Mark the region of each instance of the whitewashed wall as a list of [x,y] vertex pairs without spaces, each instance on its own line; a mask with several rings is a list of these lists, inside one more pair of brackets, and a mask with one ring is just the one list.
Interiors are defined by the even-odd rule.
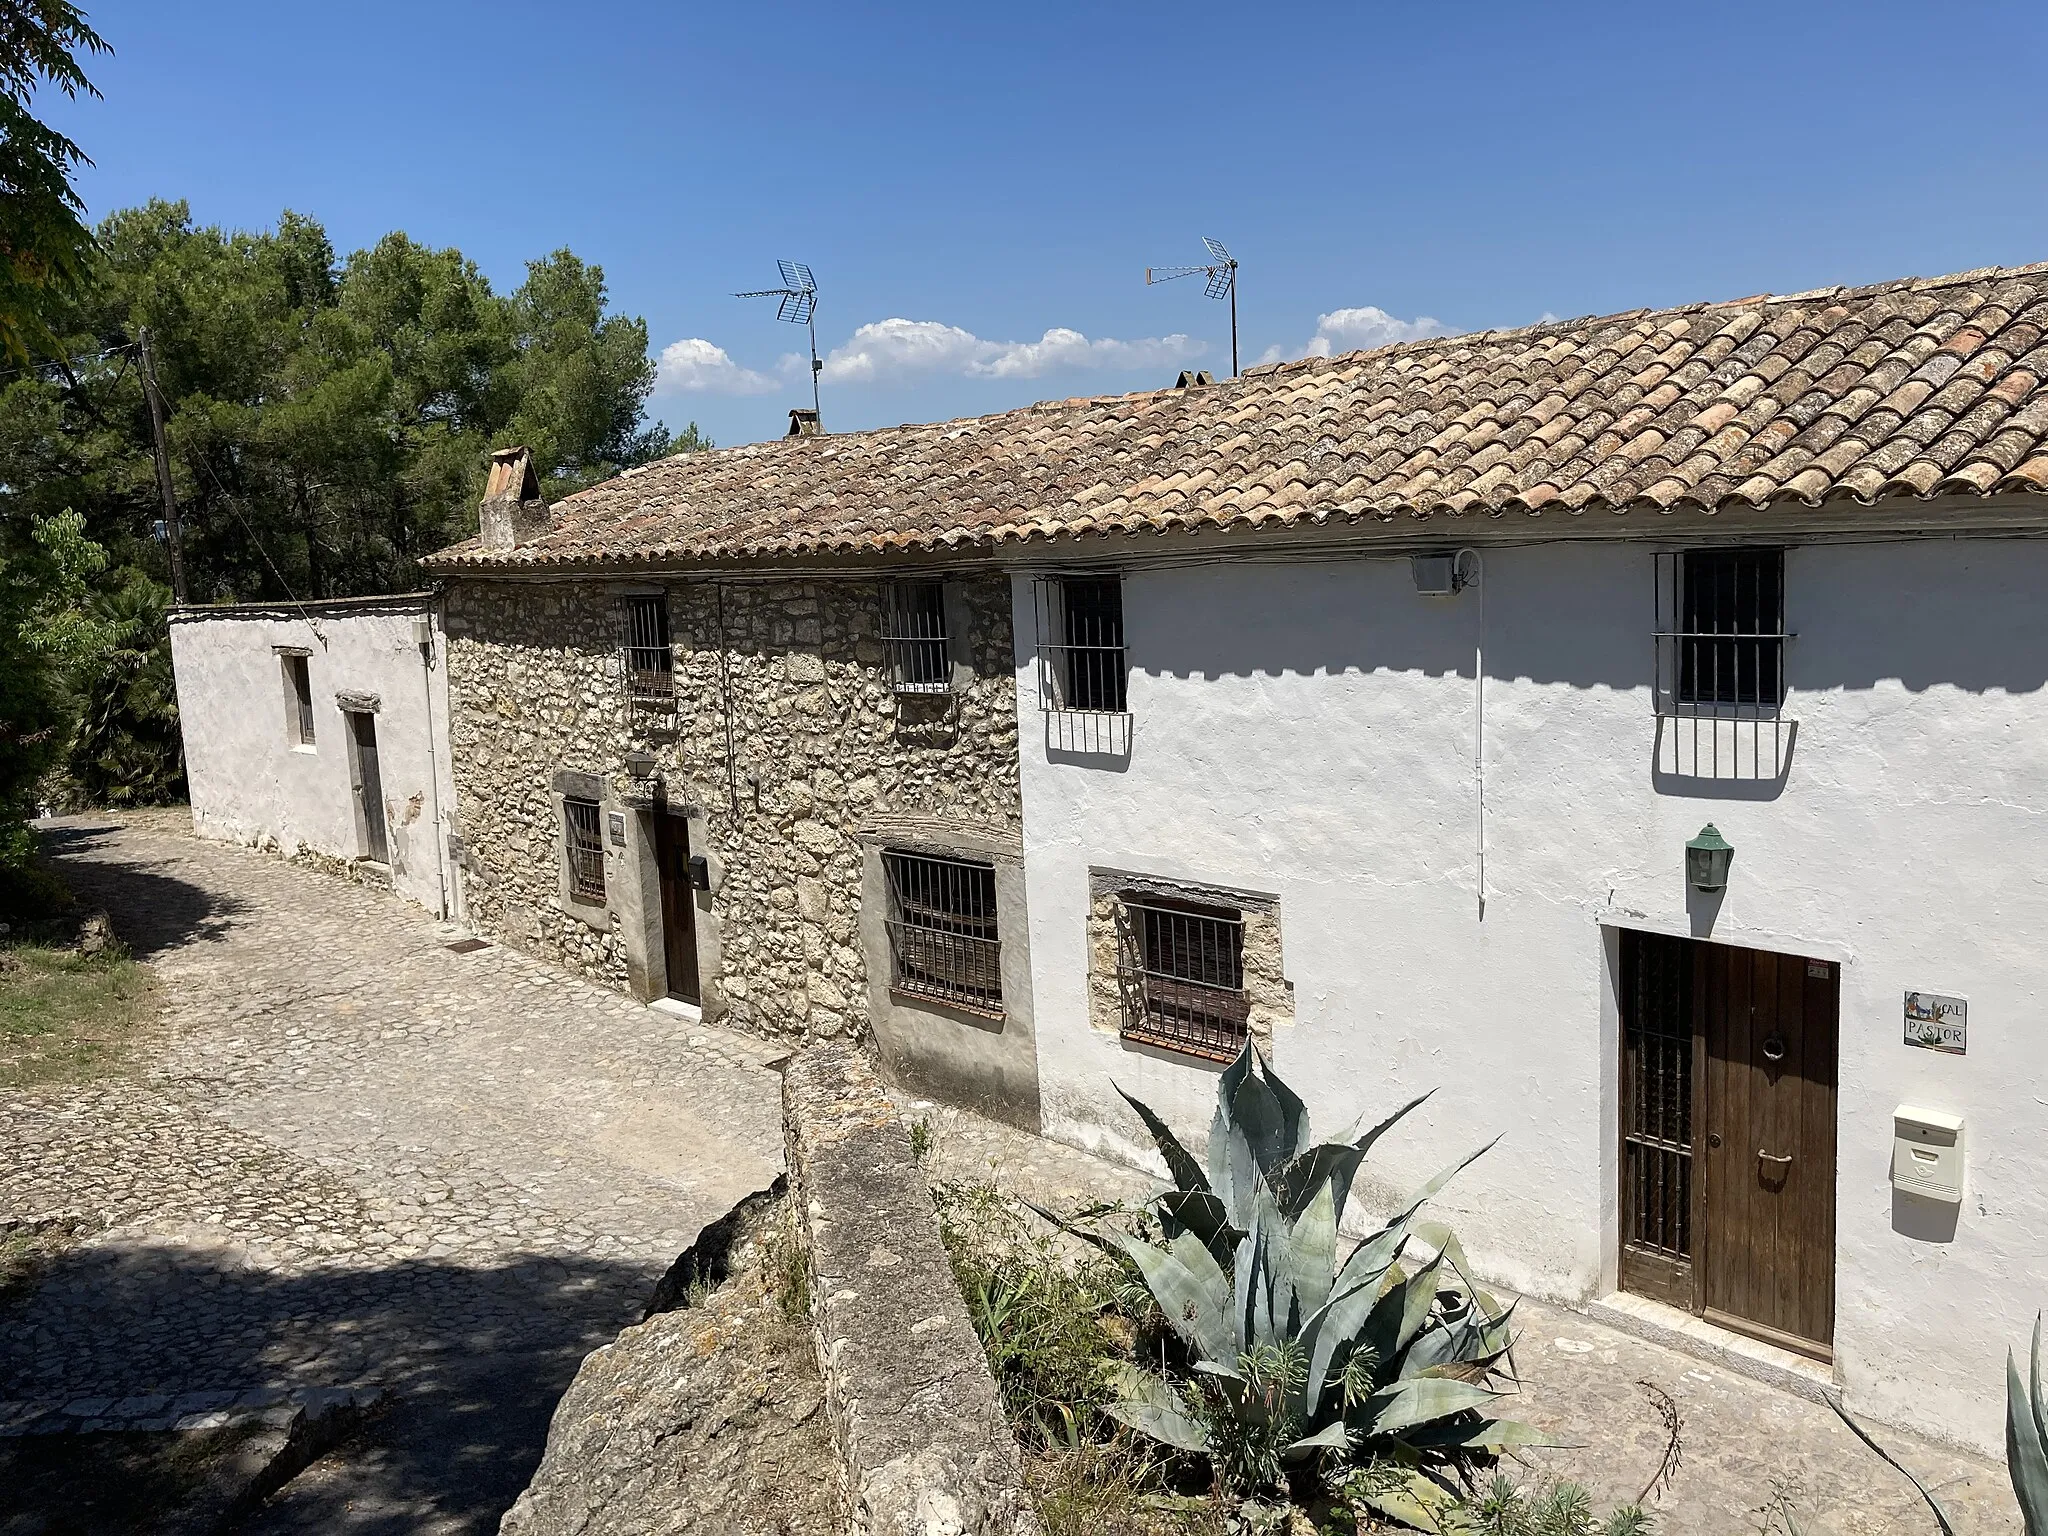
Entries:
[[[1488,549],[1482,587],[1445,600],[1416,596],[1406,558],[1281,565],[1133,566],[1125,590],[1134,739],[1127,765],[1049,754],[1028,649],[1033,631],[1029,576],[1016,583],[1027,878],[1044,1124],[1053,1137],[1135,1160],[1144,1132],[1111,1091],[1112,1078],[1200,1138],[1213,1100],[1213,1074],[1199,1065],[1125,1048],[1087,1023],[1083,934],[1090,864],[1277,893],[1297,1021],[1276,1039],[1278,1068],[1308,1099],[1324,1134],[1432,1087],[1437,1096],[1374,1157],[1388,1183],[1409,1187],[1489,1137],[1505,1137],[1441,1202],[1481,1268],[1503,1283],[1559,1299],[1611,1290],[1617,1252],[1614,925],[1653,928],[1842,962],[1836,1358],[1853,1408],[1992,1450],[2000,1443],[2004,1358],[2048,1296],[2048,607],[2048,545],[1990,539],[1797,546],[1787,554],[1788,675],[1797,746],[1782,793],[1716,798],[1677,792],[1653,773],[1653,553],[1647,546],[1588,542]],[[1967,1116],[1967,1198],[1949,1241],[1895,1207],[1888,1177],[1893,1107],[1905,1101]],[[1969,998],[1969,1055],[1944,1057],[1902,1044],[1902,992],[1911,987]],[[1709,905],[1684,882],[1682,844],[1711,819],[1737,848],[1726,898]],[[1484,640],[1488,902],[1477,903],[1473,657]]]
[[[431,611],[426,599],[308,605],[310,609],[241,607],[179,610],[172,616],[171,637],[195,829],[199,835],[352,859],[364,856],[352,795],[348,729],[335,696],[341,692],[376,695],[377,738],[394,887],[430,911],[454,916],[455,884],[436,819],[453,802],[447,752],[444,640],[437,617],[433,621],[430,671],[415,640],[414,622]],[[290,703],[278,646],[307,649],[316,729],[312,748],[295,746],[290,731]]]

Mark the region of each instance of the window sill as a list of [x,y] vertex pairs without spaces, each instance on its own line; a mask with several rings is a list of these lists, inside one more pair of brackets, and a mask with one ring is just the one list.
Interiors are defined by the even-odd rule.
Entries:
[[908,1005],[922,1007],[936,1007],[998,1021],[1006,1019],[1006,1010],[1000,1005],[990,1006],[892,985],[888,989],[891,1000]]
[[303,755],[317,755],[317,748],[315,744],[307,742],[290,743],[289,751]]
[[1228,1064],[1236,1060],[1246,1042],[1241,1040],[1229,1046],[1199,1044],[1175,1037],[1163,1031],[1156,1032],[1140,1028],[1124,1027],[1119,1030],[1119,1039],[1123,1042],[1165,1051],[1199,1060]]

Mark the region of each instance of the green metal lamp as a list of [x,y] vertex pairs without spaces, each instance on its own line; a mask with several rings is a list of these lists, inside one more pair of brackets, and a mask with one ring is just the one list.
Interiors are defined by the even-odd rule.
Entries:
[[1686,868],[1689,881],[1697,889],[1704,892],[1719,892],[1725,890],[1734,849],[1710,822],[1703,827],[1700,833],[1686,844]]

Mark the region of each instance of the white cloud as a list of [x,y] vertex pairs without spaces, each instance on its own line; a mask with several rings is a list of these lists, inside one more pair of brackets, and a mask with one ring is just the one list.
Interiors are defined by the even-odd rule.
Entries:
[[1318,317],[1316,333],[1301,350],[1292,353],[1278,345],[1268,348],[1258,361],[1268,363],[1299,357],[1328,357],[1335,353],[1374,348],[1393,343],[1449,334],[1449,330],[1433,317],[1424,316],[1404,321],[1373,305],[1336,309]]
[[899,317],[862,325],[825,359],[825,382],[867,382],[931,373],[1005,379],[1032,379],[1060,369],[1163,367],[1193,359],[1206,351],[1205,344],[1182,334],[1133,340],[1093,339],[1071,328],[1053,327],[1035,342],[1002,342],[983,339],[958,326]]
[[723,348],[701,338],[687,338],[668,344],[659,357],[654,392],[658,394],[696,393],[742,395],[767,393],[779,387],[777,379],[737,364]]

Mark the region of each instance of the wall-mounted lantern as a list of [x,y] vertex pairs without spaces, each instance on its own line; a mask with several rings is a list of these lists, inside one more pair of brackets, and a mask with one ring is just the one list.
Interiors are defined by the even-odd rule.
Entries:
[[1700,833],[1686,844],[1686,866],[1689,883],[1702,892],[1719,892],[1725,890],[1734,848],[1722,836],[1714,825],[1710,823],[1703,827]]
[[628,775],[635,779],[647,779],[652,777],[658,762],[653,753],[641,750],[634,750],[624,754],[623,761]]

